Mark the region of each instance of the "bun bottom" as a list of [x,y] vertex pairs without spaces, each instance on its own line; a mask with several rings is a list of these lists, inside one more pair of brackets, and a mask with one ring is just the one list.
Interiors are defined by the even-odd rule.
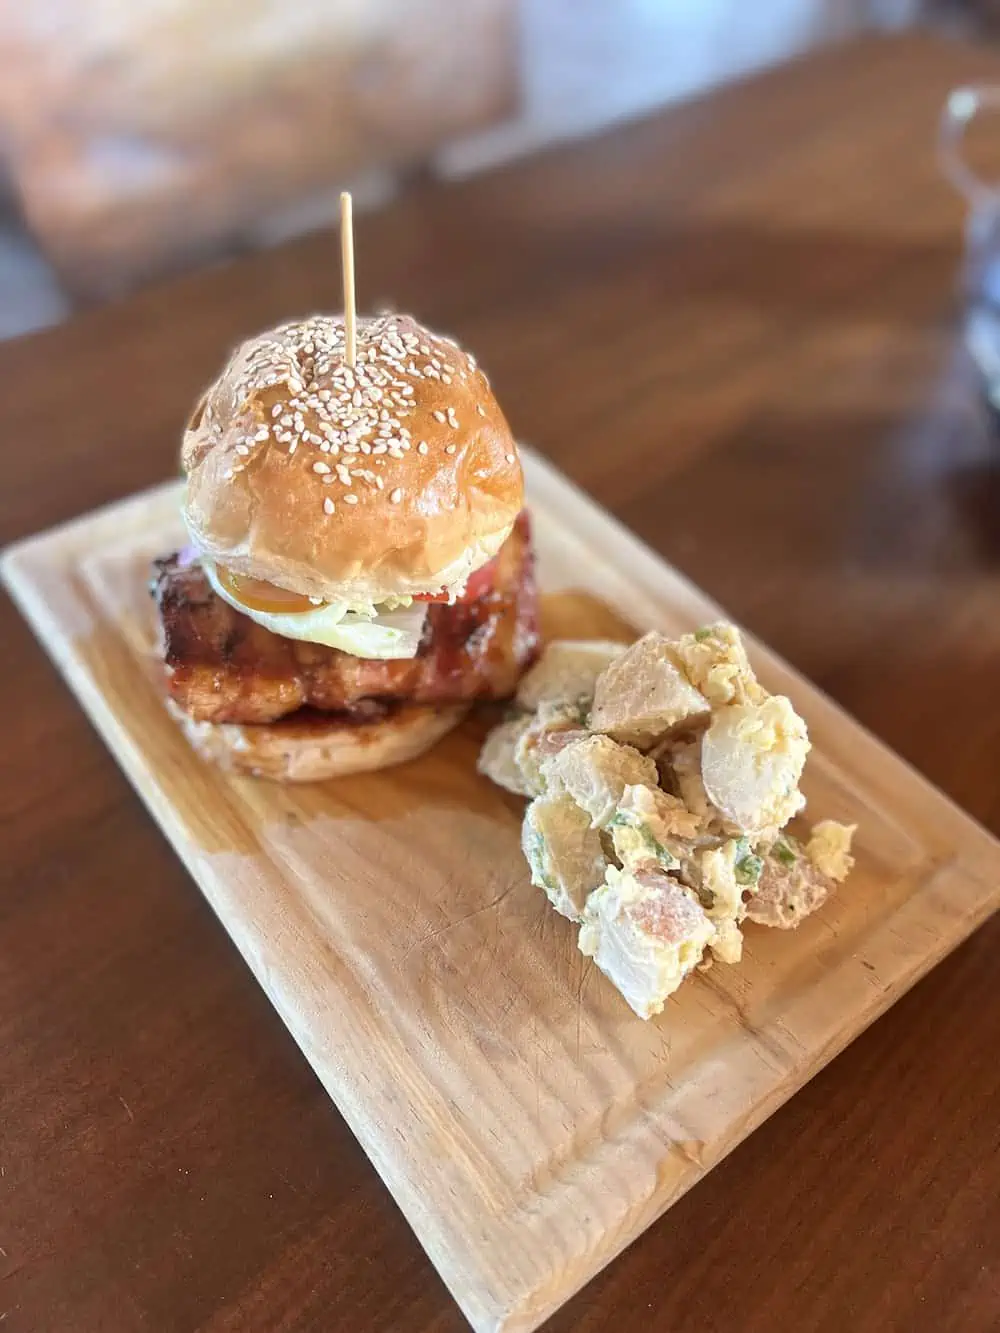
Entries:
[[371,721],[353,722],[342,717],[314,712],[297,713],[270,724],[212,723],[193,719],[168,699],[168,707],[196,752],[231,773],[286,782],[313,782],[383,769],[419,757],[461,721],[468,711],[468,705],[431,706],[407,705]]

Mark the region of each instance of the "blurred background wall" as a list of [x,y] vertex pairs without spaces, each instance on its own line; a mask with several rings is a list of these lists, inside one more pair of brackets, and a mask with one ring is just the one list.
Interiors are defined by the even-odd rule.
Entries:
[[61,318],[76,306],[117,296],[142,283],[328,223],[341,186],[354,187],[359,208],[378,206],[418,172],[465,174],[641,113],[812,47],[868,29],[941,21],[986,33],[999,4],[989,0],[602,0],[0,0],[0,335],[16,334]]

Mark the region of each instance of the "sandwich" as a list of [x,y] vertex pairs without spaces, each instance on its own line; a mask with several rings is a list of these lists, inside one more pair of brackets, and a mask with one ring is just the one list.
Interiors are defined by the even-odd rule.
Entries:
[[347,333],[341,317],[317,316],[271,330],[240,345],[187,424],[180,455],[185,482],[182,510],[190,544],[155,564],[152,583],[170,708],[197,750],[230,770],[285,780],[315,780],[385,767],[417,756],[452,729],[475,701],[509,698],[539,652],[538,609],[528,517],[523,508],[523,475],[515,441],[485,377],[469,354],[405,316],[394,314],[359,320]]

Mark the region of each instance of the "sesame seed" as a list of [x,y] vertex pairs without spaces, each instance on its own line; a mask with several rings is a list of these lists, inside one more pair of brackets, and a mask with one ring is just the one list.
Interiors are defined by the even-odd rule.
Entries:
[[248,445],[244,444],[240,444],[236,446],[236,452],[241,455],[245,456],[250,453],[250,449]]
[[378,455],[386,453],[387,445],[383,442],[379,442],[372,447],[372,455]]
[[333,500],[328,495],[324,500],[323,504],[324,512],[329,515],[335,513],[335,505]]
[[445,385],[452,383],[452,376],[444,372],[441,376],[442,381]]
[[428,446],[425,441],[421,441],[418,445],[418,452],[423,455],[426,455],[428,452]]
[[397,505],[403,498],[403,489],[398,487],[392,491],[390,495],[390,502]]
[[433,411],[434,418],[440,423],[444,423],[446,419],[445,413],[437,409]]
[[384,482],[382,476],[377,476],[375,483],[378,490],[384,490]]
[[277,418],[281,416],[283,409],[280,403],[272,407],[271,414],[272,418]]
[[448,445],[445,450],[446,454],[452,455],[456,453],[457,447],[454,443]]
[[344,502],[355,506],[358,502],[358,497],[352,493],[347,493],[342,498]]
[[477,404],[477,411],[479,415],[484,416],[486,415],[485,409],[483,408],[482,404]]
[[312,465],[312,468],[315,473],[322,474],[329,473],[330,469],[326,462],[318,461]]
[[356,454],[360,452],[360,446],[353,443],[348,443],[343,446],[344,452],[347,453]]
[[255,440],[260,441],[268,440],[270,434],[269,429],[265,424],[259,428],[254,437]]
[[506,463],[512,464],[516,461],[516,457],[513,453],[509,453],[505,455]]

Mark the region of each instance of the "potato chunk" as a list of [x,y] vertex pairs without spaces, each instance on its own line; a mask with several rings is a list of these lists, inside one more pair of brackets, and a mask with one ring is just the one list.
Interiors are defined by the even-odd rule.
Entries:
[[540,659],[523,677],[517,690],[517,702],[522,708],[534,710],[543,702],[560,702],[592,699],[596,680],[609,664],[626,651],[627,644],[601,640],[556,640],[546,646]]
[[693,894],[654,865],[629,872],[608,867],[605,883],[587,898],[578,947],[597,964],[638,1016],[645,1020],[661,1012],[667,999],[699,962],[715,930]]
[[729,825],[741,832],[757,836],[779,830],[806,804],[798,786],[810,746],[805,725],[786,698],[774,695],[757,704],[731,705],[716,710],[701,743],[701,775],[707,797]]
[[590,720],[590,730],[603,733],[620,742],[646,748],[677,729],[707,721],[710,709],[708,701],[688,680],[673,654],[672,643],[661,634],[651,631],[609,665],[597,680]]
[[654,787],[635,784],[624,789],[616,811],[607,825],[616,856],[626,868],[653,860],[666,870],[677,870],[681,864],[681,857],[688,853],[690,840],[697,838],[702,831],[703,821],[687,809],[681,800]]
[[782,834],[763,858],[763,866],[757,890],[747,905],[747,917],[756,923],[779,929],[794,929],[808,916],[820,908],[836,887],[834,881],[820,870],[809,858],[801,842],[787,834]]
[[532,795],[531,789],[528,785],[515,758],[519,743],[532,722],[531,716],[526,714],[505,721],[491,730],[484,743],[477,762],[477,770],[502,788],[519,795]]
[[546,781],[542,772],[542,764],[571,742],[586,738],[589,734],[582,726],[581,709],[578,702],[542,702],[517,742],[514,756],[527,792],[533,795],[542,794],[546,789]]
[[541,796],[528,805],[522,829],[522,849],[530,867],[532,884],[543,889],[555,910],[572,920],[580,921],[588,895],[603,882],[607,865],[598,831],[591,827],[588,816],[569,796]]
[[632,784],[655,785],[657,781],[657,769],[654,761],[633,748],[618,744],[603,735],[591,735],[573,742],[542,763],[542,776],[549,790],[555,793],[564,792],[573,798],[588,814],[594,827],[603,828],[613,816],[625,789]]

